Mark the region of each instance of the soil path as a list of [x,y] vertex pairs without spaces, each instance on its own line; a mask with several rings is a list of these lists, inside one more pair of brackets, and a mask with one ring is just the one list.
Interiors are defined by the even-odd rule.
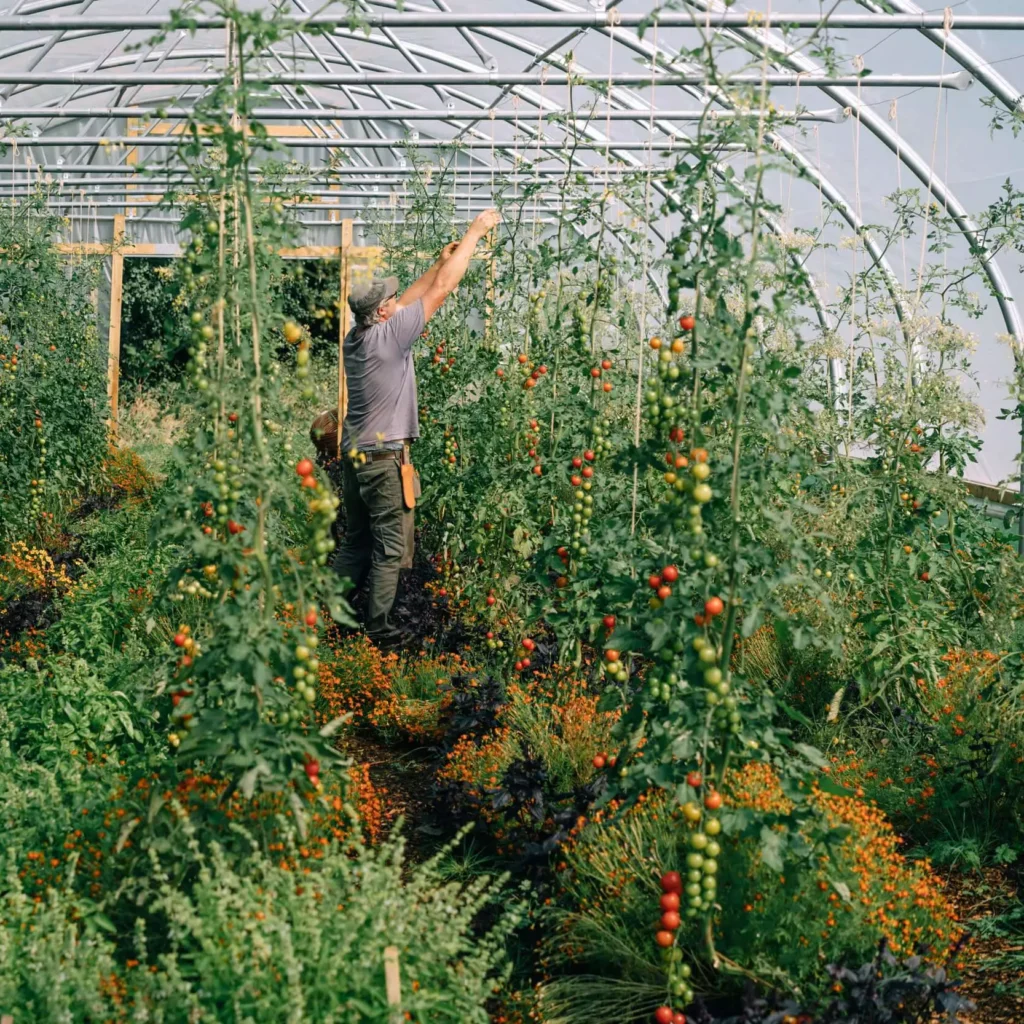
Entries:
[[948,892],[962,922],[971,934],[960,961],[962,965],[960,992],[975,1004],[975,1009],[961,1014],[962,1024],[1024,1024],[1024,918],[1018,921],[1015,930],[996,926],[995,919],[1021,907],[1016,889],[1003,870],[992,869],[979,873],[953,873],[948,880]]

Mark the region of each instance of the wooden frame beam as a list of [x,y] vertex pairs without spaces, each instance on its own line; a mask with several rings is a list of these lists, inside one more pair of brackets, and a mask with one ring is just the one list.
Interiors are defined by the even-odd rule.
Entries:
[[125,227],[125,216],[121,214],[114,217],[114,245],[111,252],[111,279],[108,339],[108,395],[110,406],[110,423],[112,432],[116,434],[118,423],[119,380],[124,257],[123,247]]

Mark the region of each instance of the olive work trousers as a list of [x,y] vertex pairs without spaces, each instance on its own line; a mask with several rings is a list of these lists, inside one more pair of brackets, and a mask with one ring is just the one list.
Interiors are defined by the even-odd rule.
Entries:
[[411,568],[414,548],[414,511],[405,507],[402,491],[400,452],[396,457],[378,460],[355,466],[347,459],[343,459],[342,494],[347,520],[346,533],[333,564],[339,575],[350,579],[356,588],[367,582],[367,610],[365,626],[368,636],[377,643],[390,643],[403,635],[389,618],[396,598],[401,568]]

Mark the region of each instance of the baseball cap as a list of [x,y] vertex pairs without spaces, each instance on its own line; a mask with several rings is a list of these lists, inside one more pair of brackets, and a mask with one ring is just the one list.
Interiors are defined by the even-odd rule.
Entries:
[[357,316],[364,316],[370,313],[388,299],[397,294],[399,286],[398,278],[394,276],[384,278],[375,277],[354,284],[349,295],[348,302],[351,310]]

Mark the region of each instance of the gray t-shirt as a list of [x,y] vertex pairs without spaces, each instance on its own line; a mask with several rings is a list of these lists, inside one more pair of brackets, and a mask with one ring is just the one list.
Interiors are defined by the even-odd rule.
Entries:
[[418,301],[399,310],[385,322],[367,327],[354,327],[344,339],[343,350],[349,397],[343,432],[343,444],[346,450],[354,446],[363,449],[375,448],[381,442],[386,443],[419,437],[417,395],[412,347],[426,325],[422,301]]

